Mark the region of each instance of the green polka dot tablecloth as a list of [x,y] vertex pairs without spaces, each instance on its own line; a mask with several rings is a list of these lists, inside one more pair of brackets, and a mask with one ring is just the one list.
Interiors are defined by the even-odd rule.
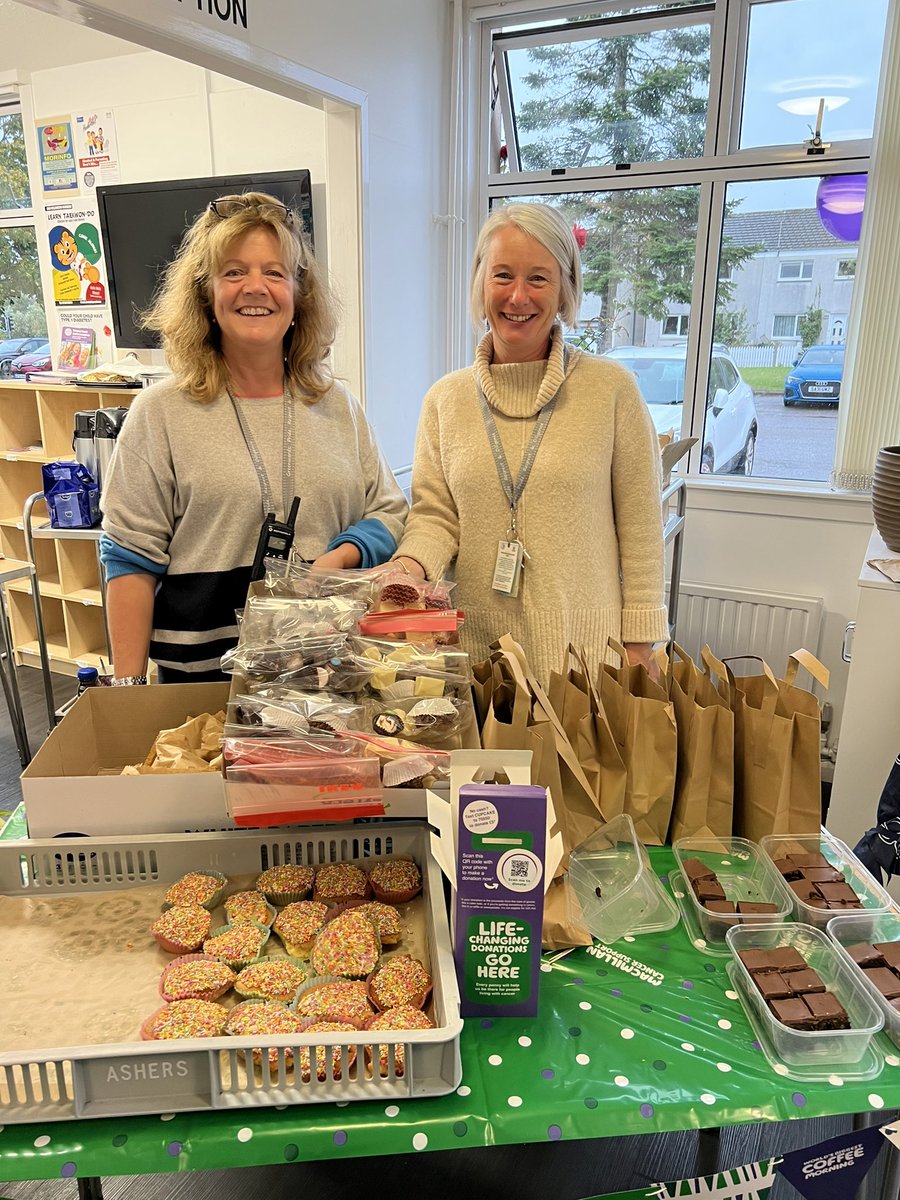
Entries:
[[[538,1019],[467,1020],[462,1036],[463,1080],[449,1096],[412,1101],[327,1104],[206,1113],[8,1126],[0,1129],[0,1178],[11,1180],[166,1172],[531,1142],[550,1142],[900,1108],[900,1051],[882,1039],[885,1064],[879,1075],[864,1082],[848,1082],[835,1075],[826,1081],[801,1085],[772,1071],[761,1052],[720,959],[700,955],[680,925],[669,932],[576,951],[543,965]],[[675,865],[669,849],[651,851],[655,868],[663,875]]]

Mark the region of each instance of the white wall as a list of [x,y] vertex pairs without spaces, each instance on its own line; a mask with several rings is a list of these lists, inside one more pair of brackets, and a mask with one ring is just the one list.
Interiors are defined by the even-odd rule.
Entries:
[[[858,594],[857,582],[872,528],[871,503],[867,496],[836,496],[822,490],[803,492],[719,482],[689,487],[681,577],[686,581],[807,597],[820,597],[824,601],[825,617],[819,645],[809,647],[831,671],[831,684],[826,697],[834,707],[835,731],[839,724],[849,668],[840,657],[846,623],[855,619]],[[778,672],[785,664],[771,663]]]
[[[363,252],[363,313],[358,313],[354,294],[345,294],[347,322],[362,344],[367,409],[392,466],[410,462],[421,395],[445,369],[446,279],[446,226],[433,223],[432,216],[446,211],[446,167],[449,146],[446,119],[448,3],[444,0],[305,0],[302,6],[282,0],[250,3],[247,30],[228,26],[191,5],[173,6],[163,25],[156,9],[141,0],[27,0],[26,5],[95,27],[295,98],[305,89],[312,104],[320,103],[328,116],[351,91],[360,117],[358,147],[362,200],[359,210]],[[334,161],[337,154],[346,157],[347,140],[326,139],[326,176],[346,178],[346,166]],[[225,111],[237,99],[215,88],[210,108]],[[154,98],[153,87],[130,92],[135,104]],[[102,93],[105,71],[98,71],[94,82]],[[330,252],[341,253],[332,229]],[[350,241],[354,233],[347,217],[343,224]],[[0,6],[0,38],[2,42],[4,9]],[[64,42],[66,25],[60,24],[60,37]]]

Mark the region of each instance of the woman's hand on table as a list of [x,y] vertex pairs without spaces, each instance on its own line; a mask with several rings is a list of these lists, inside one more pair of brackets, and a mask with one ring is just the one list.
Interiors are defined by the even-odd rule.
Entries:
[[318,557],[312,565],[315,570],[335,570],[354,569],[360,567],[361,557],[361,552],[355,544],[347,542],[340,545]]
[[417,581],[426,581],[426,574],[424,568],[417,560],[404,556],[400,556],[374,568],[371,573],[375,575],[383,574],[389,571],[400,569],[404,571]]

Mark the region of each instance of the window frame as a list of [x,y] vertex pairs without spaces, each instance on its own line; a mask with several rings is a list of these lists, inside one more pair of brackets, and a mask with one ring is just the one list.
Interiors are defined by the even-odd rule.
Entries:
[[[813,259],[791,259],[787,260],[779,260],[778,282],[801,283],[809,282],[813,279],[814,263]],[[800,269],[796,276],[785,274],[785,268],[796,266]]]
[[[495,31],[511,25],[518,14],[526,21],[560,21],[563,16],[589,12],[599,14],[642,7],[640,0],[601,0],[578,4],[550,1],[539,6],[532,0],[474,2],[469,15],[475,25],[480,59],[476,161],[484,167],[475,171],[475,218],[471,220],[467,250],[471,253],[480,223],[496,199],[647,187],[699,185],[698,232],[690,310],[693,317],[688,336],[682,435],[700,438],[688,458],[688,472],[709,487],[729,482],[700,475],[700,451],[712,355],[714,322],[727,185],[770,180],[807,178],[868,172],[871,164],[872,138],[834,142],[822,152],[805,143],[739,148],[746,55],[751,9],[774,0],[711,0],[701,9],[712,14],[706,153],[701,158],[600,167],[577,167],[547,171],[515,172],[510,148],[507,172],[490,171],[491,121],[489,86]],[[770,481],[786,488],[807,488],[810,481],[782,479]],[[669,24],[693,10],[681,9],[668,12]]]
[[[34,181],[29,170],[29,190],[30,206],[18,208],[0,208],[0,236],[8,230],[21,228],[33,230],[35,238],[35,250],[38,257],[39,279],[41,275],[41,267],[34,191],[33,190]],[[20,115],[22,124],[23,146],[26,156],[26,163],[29,163],[29,123],[28,116],[20,99],[0,98],[0,115],[5,116],[16,112]],[[46,311],[46,299],[41,288],[39,296],[47,323],[48,339],[50,326],[49,317]],[[9,336],[0,326],[0,340]]]
[[[673,313],[669,313],[664,317],[660,323],[660,336],[664,338],[684,339],[689,335],[690,321],[690,312],[681,314]],[[668,322],[674,320],[677,324],[677,328],[676,332],[672,333],[667,332],[665,327]]]
[[[799,331],[799,325],[804,313],[773,313],[772,324],[772,337],[773,341],[781,341],[788,342],[801,340],[801,335]],[[776,326],[779,321],[793,321],[794,332],[790,334],[776,332]]]

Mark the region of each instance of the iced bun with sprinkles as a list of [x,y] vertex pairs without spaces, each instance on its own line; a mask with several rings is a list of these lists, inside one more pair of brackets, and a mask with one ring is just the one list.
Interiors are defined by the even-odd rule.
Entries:
[[256,998],[274,1000],[289,1003],[293,1000],[298,988],[306,981],[306,970],[288,959],[278,958],[266,958],[259,962],[251,964],[241,970],[234,983],[234,990],[237,995],[245,999]]
[[259,958],[269,934],[269,928],[253,923],[246,922],[217,929],[203,942],[203,952],[221,959],[234,969],[238,970]]
[[[353,1067],[356,1059],[356,1046],[351,1046],[344,1048],[340,1046],[318,1046],[313,1048],[317,1079],[323,1082],[329,1077],[335,1080],[342,1079],[342,1050],[346,1049],[348,1070]],[[315,1021],[303,1023],[303,1033],[358,1033],[354,1026],[342,1022]],[[307,1083],[311,1077],[311,1047],[301,1047],[299,1052],[301,1079]],[[330,1072],[327,1064],[330,1057]]]
[[257,878],[256,887],[270,903],[281,906],[306,899],[312,890],[316,873],[312,867],[292,864],[270,867]]
[[315,877],[314,899],[329,904],[345,903],[353,901],[363,901],[369,897],[369,885],[365,872],[350,863],[338,863],[319,867]]
[[204,955],[190,954],[173,960],[164,970],[160,982],[160,993],[165,1000],[199,999],[214,1001],[223,995],[233,986],[236,977],[234,971],[223,961]]
[[327,905],[314,901],[300,901],[286,906],[278,913],[273,924],[273,930],[281,940],[287,953],[291,956],[305,958],[309,956],[316,936],[323,926],[329,910]]
[[164,900],[165,905],[172,906],[196,905],[213,909],[219,902],[228,879],[219,872],[210,871],[208,872],[191,872],[184,875],[167,889]]
[[395,945],[401,940],[402,934],[400,915],[397,909],[390,905],[376,901],[371,901],[357,907],[357,911],[368,918],[375,926],[383,946]]
[[317,975],[362,978],[373,972],[381,953],[381,944],[375,927],[369,919],[359,914],[358,909],[350,909],[340,914],[325,925],[317,936],[313,948],[311,958],[313,969]]
[[402,1006],[420,1009],[424,1006],[432,989],[432,978],[421,962],[407,955],[396,955],[383,961],[370,976],[368,982],[369,997],[376,1008],[383,1011]]
[[154,921],[150,928],[150,932],[162,948],[170,953],[183,955],[196,950],[207,936],[211,925],[211,914],[209,910],[198,905],[179,905],[170,908]]
[[327,982],[311,982],[309,986],[298,993],[294,1005],[294,1010],[302,1019],[334,1021],[350,1024],[356,1028],[364,1028],[375,1012],[368,998],[366,984],[364,980],[335,980]]
[[[228,1034],[245,1038],[250,1037],[298,1033],[302,1027],[302,1022],[290,1008],[278,1001],[256,999],[245,1001],[232,1009],[227,1018],[226,1030]],[[278,1062],[278,1050],[275,1046],[267,1049],[267,1056],[270,1066]],[[261,1062],[262,1052],[254,1049],[254,1061]],[[289,1048],[285,1050],[286,1060],[292,1061],[293,1053]]]
[[[433,1023],[426,1014],[419,1009],[408,1006],[399,1006],[377,1014],[371,1018],[366,1028],[371,1031],[401,1032],[434,1028]],[[389,1077],[389,1046],[385,1044],[378,1044],[378,1073],[382,1078]],[[405,1046],[397,1043],[394,1047],[394,1074],[399,1077],[403,1077],[405,1070]],[[367,1047],[367,1055],[372,1058],[374,1047]]]
[[383,861],[375,864],[369,869],[368,876],[373,894],[378,901],[394,904],[410,901],[421,891],[422,885],[421,873],[416,863],[409,859],[397,858]]
[[141,1035],[144,1040],[214,1037],[223,1035],[229,1011],[220,1004],[199,999],[185,999],[175,1001],[160,1009],[145,1021],[141,1030]]
[[229,924],[252,922],[270,926],[275,916],[275,910],[260,891],[242,891],[229,896],[224,903],[224,908]]

